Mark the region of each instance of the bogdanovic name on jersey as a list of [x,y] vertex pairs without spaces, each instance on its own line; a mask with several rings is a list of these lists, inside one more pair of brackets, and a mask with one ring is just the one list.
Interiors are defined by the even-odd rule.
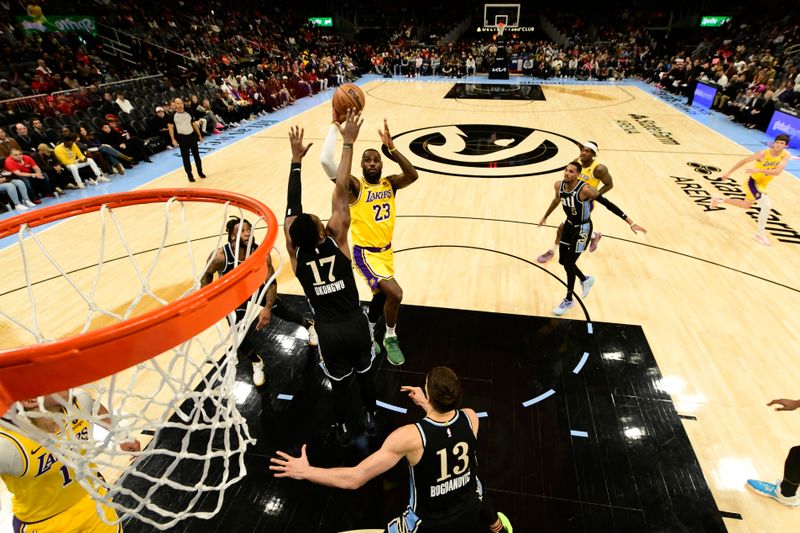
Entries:
[[337,281],[319,286],[315,286],[314,288],[316,295],[320,296],[340,291],[345,289],[345,284],[344,280],[337,280]]
[[434,497],[447,494],[451,491],[462,487],[469,483],[471,472],[469,471],[464,474],[448,481],[430,487],[431,491],[431,497]]

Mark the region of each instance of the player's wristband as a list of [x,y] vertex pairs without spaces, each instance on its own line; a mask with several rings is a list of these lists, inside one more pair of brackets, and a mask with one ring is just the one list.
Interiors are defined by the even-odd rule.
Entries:
[[343,145],[343,149],[353,149],[353,143],[344,143]]
[[395,152],[397,149],[398,148],[394,147],[387,150],[390,152],[391,154],[391,152]]

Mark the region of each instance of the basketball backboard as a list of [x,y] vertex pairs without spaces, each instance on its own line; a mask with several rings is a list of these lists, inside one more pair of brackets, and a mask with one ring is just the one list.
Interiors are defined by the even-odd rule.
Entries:
[[484,4],[484,18],[483,27],[497,27],[498,23],[503,23],[508,27],[513,28],[519,26],[520,8],[520,4]]

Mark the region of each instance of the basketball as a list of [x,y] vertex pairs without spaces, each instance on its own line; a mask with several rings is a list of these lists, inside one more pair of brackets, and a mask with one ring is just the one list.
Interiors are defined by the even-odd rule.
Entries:
[[342,85],[336,89],[332,99],[332,105],[337,117],[337,121],[341,122],[345,119],[348,109],[353,108],[359,112],[363,111],[365,104],[365,94],[361,88],[353,84],[348,83]]

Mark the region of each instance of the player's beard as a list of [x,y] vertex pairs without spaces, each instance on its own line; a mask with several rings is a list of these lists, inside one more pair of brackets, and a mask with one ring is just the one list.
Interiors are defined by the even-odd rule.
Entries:
[[382,173],[382,169],[378,169],[373,175],[369,174],[365,168],[363,171],[363,176],[366,181],[371,184],[375,184],[379,183]]

